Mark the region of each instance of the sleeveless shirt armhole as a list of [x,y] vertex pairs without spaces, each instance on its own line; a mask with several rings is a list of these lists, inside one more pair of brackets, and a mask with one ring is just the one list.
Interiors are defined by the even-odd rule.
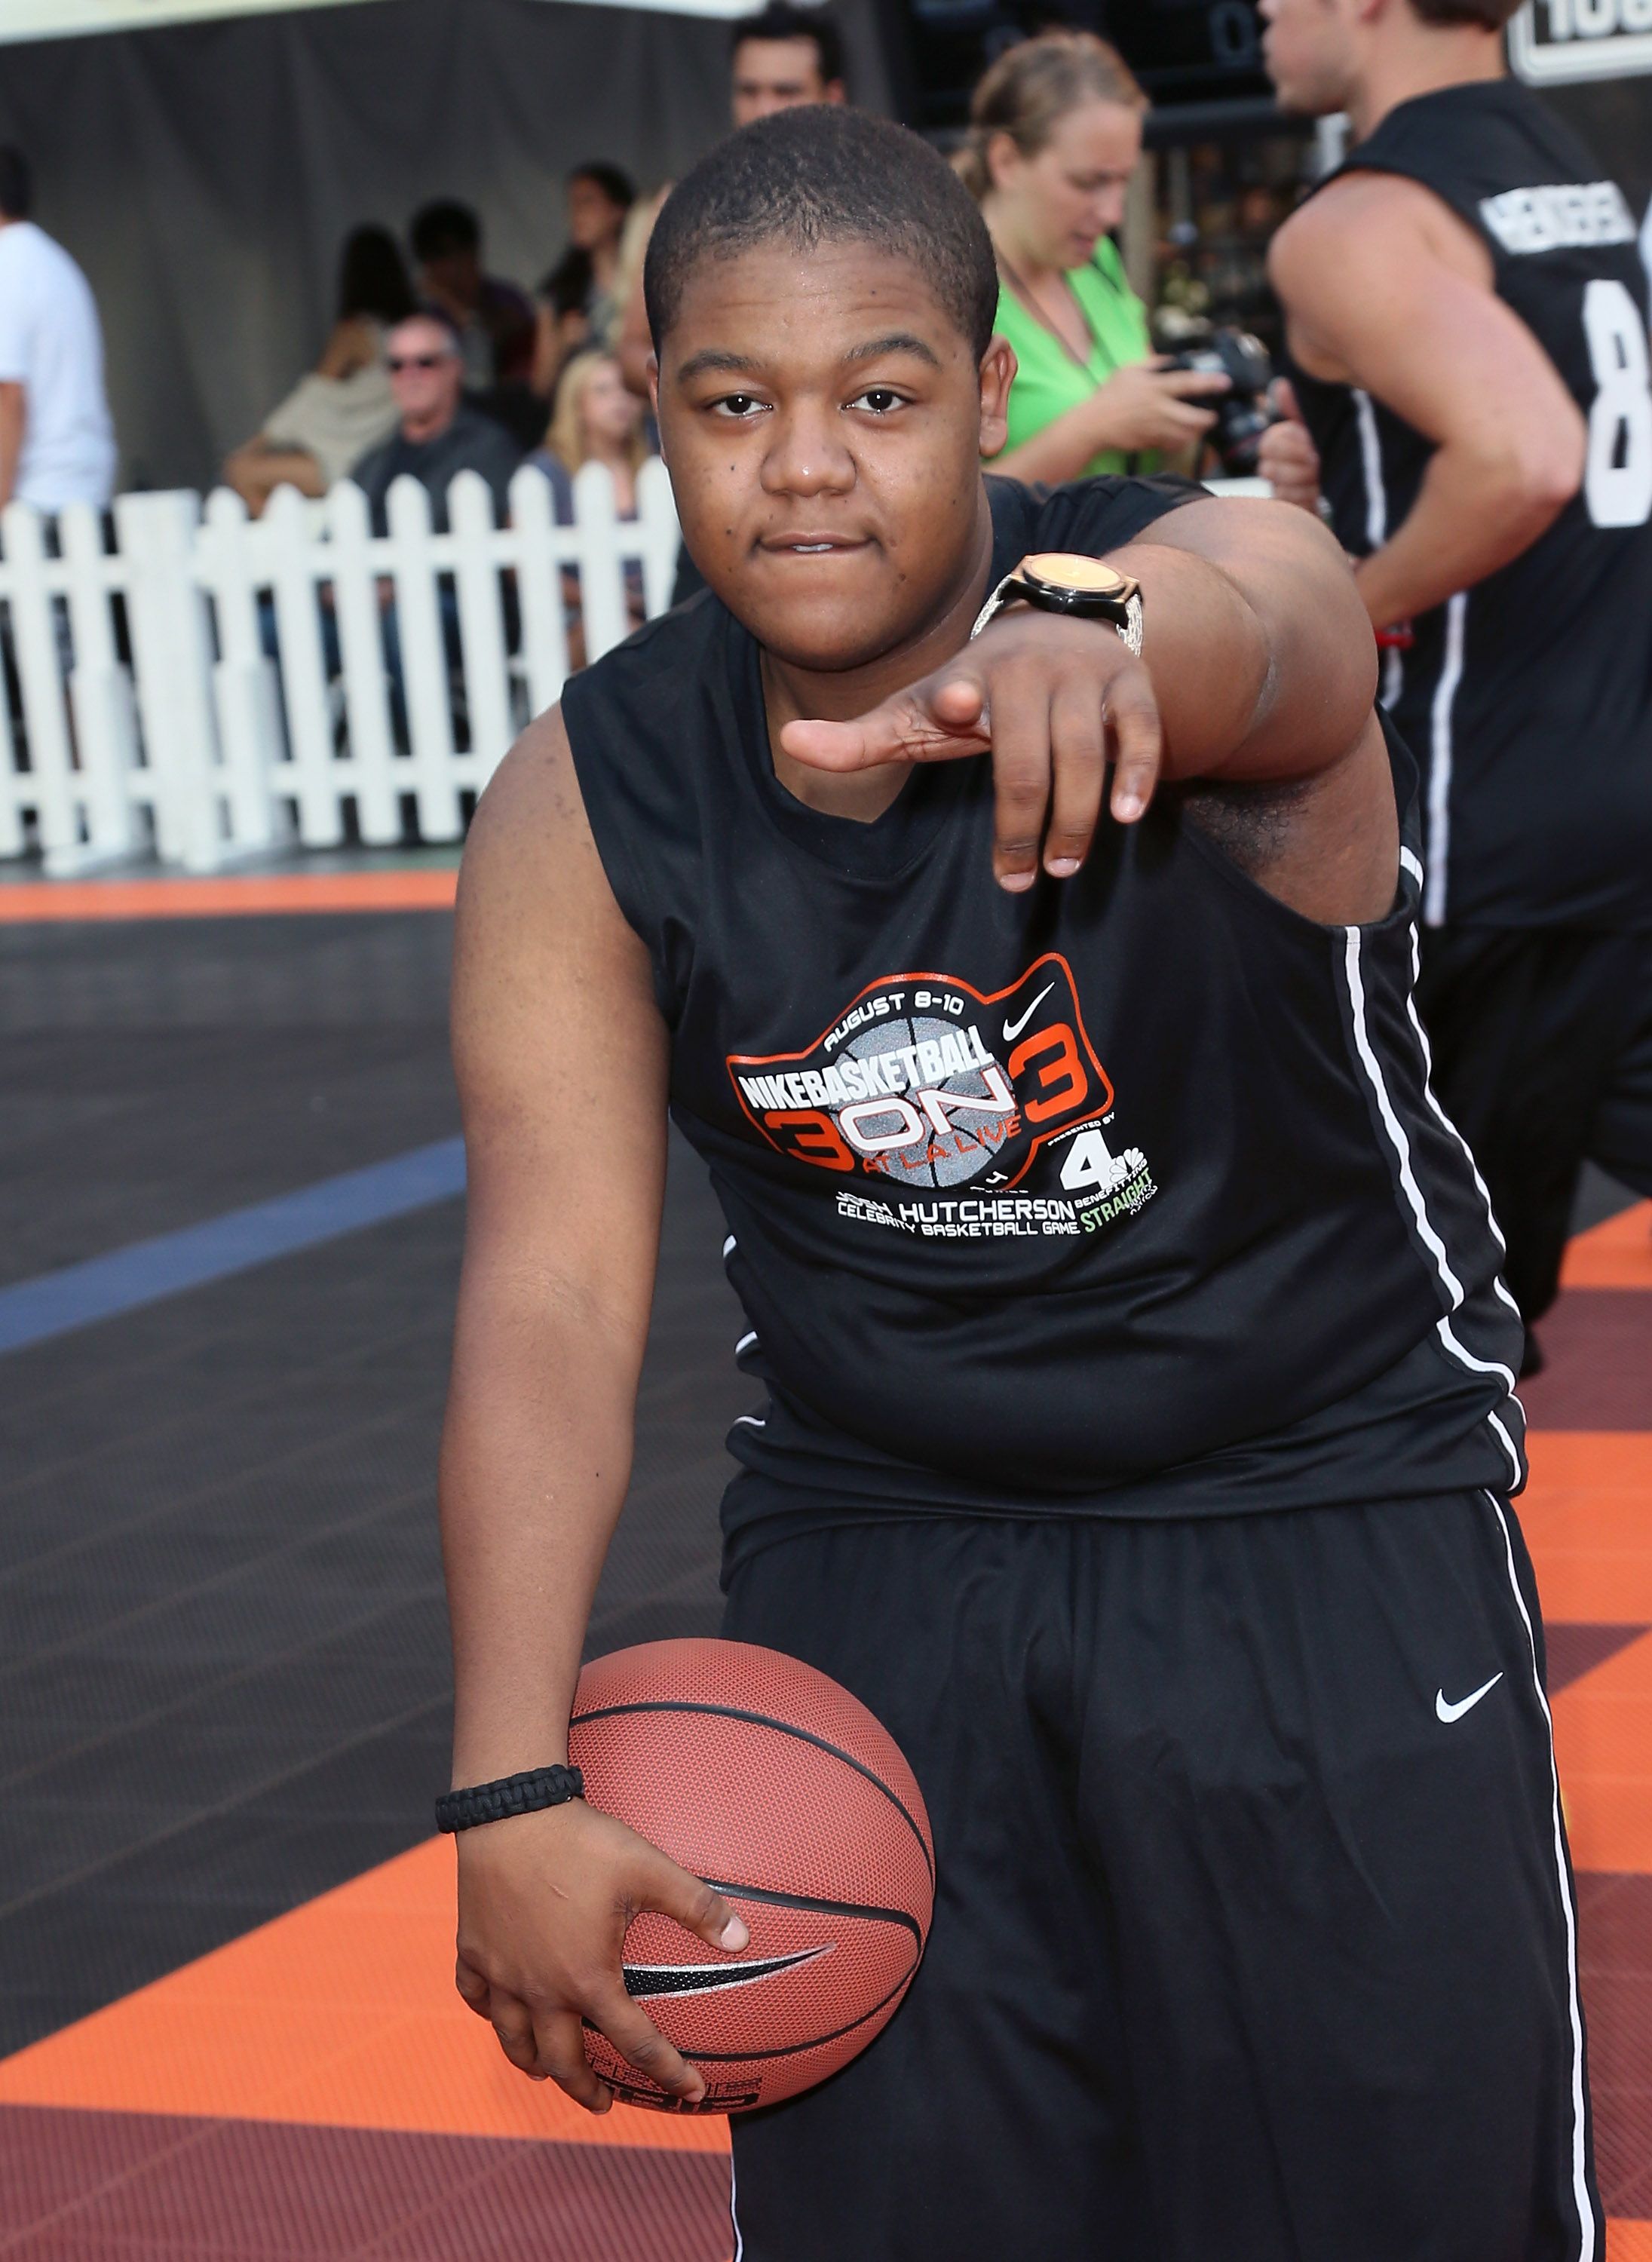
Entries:
[[[1417,919],[1420,906],[1422,877],[1420,805],[1421,774],[1411,749],[1381,708],[1375,710],[1384,744],[1394,794],[1399,839],[1396,892],[1389,909],[1377,918],[1360,923],[1360,932],[1367,934],[1388,931]],[[1345,921],[1321,921],[1295,909],[1248,871],[1211,832],[1180,814],[1190,849],[1220,876],[1224,886],[1282,929],[1340,938],[1349,931]]]
[[[1496,263],[1505,250],[1488,226],[1481,207],[1481,188],[1472,178],[1473,160],[1458,143],[1465,131],[1507,126],[1510,101],[1524,109],[1535,100],[1519,83],[1501,80],[1445,87],[1400,103],[1309,193],[1317,195],[1336,179],[1360,170],[1407,180],[1432,194],[1487,247]],[[1596,161],[1554,115],[1538,108],[1539,118],[1559,142],[1570,138],[1572,149],[1555,148],[1556,180],[1563,180],[1569,169],[1579,181],[1590,177]]]
[[1187,503],[1208,499],[1208,491],[1199,484],[1168,473],[1141,476],[1106,476],[1067,483],[1041,493],[1034,523],[1034,538],[1041,546],[1099,556],[1128,544],[1159,519]]
[[1041,550],[1064,550],[1097,557],[1126,545],[1158,519],[1185,503],[1203,499],[1208,492],[1197,483],[1172,475],[1098,475],[1055,486],[1017,480],[989,472],[985,475],[995,536],[994,578],[1010,569],[1021,558]]
[[619,909],[649,953],[656,1002],[668,1026],[675,1027],[682,1006],[684,904],[693,901],[703,822],[701,764],[687,757],[696,728],[725,729],[722,720],[691,719],[698,702],[715,701],[728,668],[725,633],[729,619],[706,590],[636,630],[625,642],[566,681],[560,705],[592,836]]
[[1408,162],[1408,153],[1401,150],[1379,154],[1368,162],[1358,153],[1353,154],[1339,170],[1342,174],[1362,171],[1406,181],[1426,191],[1496,256],[1500,248],[1483,221],[1477,199],[1471,196],[1454,192],[1454,184],[1443,183],[1421,168]]
[[569,699],[581,678],[572,676],[565,686],[561,703],[562,717],[585,813],[603,870],[621,914],[647,949],[656,1002],[669,1019],[657,922],[649,916],[649,896],[630,851],[623,814],[617,806],[612,777],[600,746],[601,730],[594,724],[588,738],[585,720],[579,712],[584,702],[582,693]]

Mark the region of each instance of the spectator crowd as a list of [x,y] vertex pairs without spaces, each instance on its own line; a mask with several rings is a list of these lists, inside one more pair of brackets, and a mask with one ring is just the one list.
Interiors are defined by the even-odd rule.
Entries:
[[[564,176],[563,251],[534,291],[488,270],[481,215],[453,197],[429,200],[409,218],[404,241],[379,223],[357,227],[342,247],[331,325],[320,354],[222,465],[222,476],[256,516],[283,485],[315,498],[348,476],[365,489],[381,529],[388,486],[407,472],[428,487],[437,526],[445,526],[447,486],[459,470],[474,469],[487,480],[502,518],[513,473],[530,462],[550,479],[559,519],[570,518],[573,477],[587,460],[603,460],[615,473],[622,513],[634,510],[635,475],[653,439],[646,409],[647,349],[639,284],[648,234],[667,190],[644,200],[620,166],[593,157]],[[103,336],[92,291],[71,255],[33,222],[31,169],[22,151],[0,148],[0,506],[21,499],[51,517],[75,502],[106,508],[114,491],[119,455],[105,386]],[[776,0],[736,23],[731,44],[731,115],[735,126],[788,104],[844,98],[840,39],[826,10]]]
[[[527,462],[551,481],[559,521],[571,522],[574,475],[593,458],[612,472],[622,516],[635,511],[635,474],[655,442],[647,401],[650,344],[641,282],[648,237],[671,184],[643,197],[617,165],[592,159],[565,176],[564,251],[534,291],[488,270],[480,216],[451,198],[425,204],[407,227],[407,253],[384,227],[358,227],[343,249],[334,326],[318,361],[226,464],[224,475],[256,514],[279,484],[317,497],[344,475],[364,486],[381,532],[389,485],[409,473],[429,489],[436,526],[445,527],[448,484],[464,468],[486,479],[502,522],[515,472]],[[1056,30],[1021,41],[997,58],[975,91],[968,132],[952,160],[981,205],[1000,265],[998,327],[1018,355],[1006,447],[994,468],[1023,479],[1057,481],[1097,472],[1194,465],[1228,378],[1173,366],[1155,349],[1148,310],[1131,287],[1115,238],[1141,153],[1146,97],[1117,53],[1093,33]],[[776,0],[732,27],[729,115],[736,129],[783,107],[848,99],[840,40],[826,9]],[[677,595],[696,584],[685,559]]]
[[[403,240],[379,223],[357,227],[342,248],[331,327],[317,358],[223,465],[223,477],[256,516],[280,486],[318,498],[345,477],[364,488],[381,533],[391,484],[408,474],[426,486],[437,530],[446,529],[448,486],[460,470],[481,474],[502,523],[515,473],[528,463],[551,482],[558,520],[571,522],[574,477],[591,459],[610,469],[622,515],[635,512],[636,473],[655,442],[647,407],[649,339],[640,279],[649,234],[671,184],[643,197],[618,165],[593,157],[564,176],[561,253],[534,290],[489,270],[482,216],[451,196],[427,201],[409,217]],[[1035,480],[1191,461],[1226,379],[1165,366],[1113,240],[1141,150],[1145,97],[1118,55],[1092,34],[1055,32],[1018,43],[995,61],[976,91],[967,136],[953,160],[980,203],[999,259],[999,327],[1018,354],[1007,445],[995,468]],[[72,500],[107,503],[116,468],[95,305],[75,262],[31,222],[28,171],[18,152],[0,151],[0,504],[17,493],[53,513]],[[841,40],[827,9],[776,0],[732,27],[729,118],[736,129],[779,108],[847,99]],[[678,594],[694,584],[686,562]]]
[[[333,326],[318,360],[224,465],[224,477],[256,515],[282,484],[315,497],[348,475],[364,488],[381,533],[389,486],[408,474],[429,490],[436,527],[445,528],[448,486],[460,470],[476,470],[487,483],[502,523],[513,475],[527,462],[550,480],[559,522],[572,522],[574,477],[587,461],[602,461],[614,476],[621,515],[635,515],[636,473],[654,445],[646,405],[646,335],[640,276],[650,229],[667,190],[644,200],[619,166],[595,159],[575,165],[564,179],[566,249],[533,292],[488,270],[482,218],[466,204],[445,198],[427,203],[410,218],[404,249],[382,225],[361,226],[342,252]],[[792,104],[843,99],[843,69],[836,30],[824,11],[777,1],[736,24],[731,45],[731,116],[734,126]]]
[[[386,534],[389,490],[407,476],[425,488],[436,531],[447,531],[451,482],[465,470],[487,482],[498,524],[509,522],[511,484],[525,465],[545,477],[559,523],[573,523],[574,478],[593,460],[610,471],[621,517],[636,516],[638,472],[657,444],[648,400],[649,336],[641,277],[649,237],[671,183],[644,197],[617,164],[592,157],[564,176],[561,253],[534,290],[489,268],[482,216],[452,196],[425,201],[399,234],[378,222],[355,227],[342,248],[330,326],[319,355],[222,465],[222,477],[256,516],[283,486],[315,499],[348,478],[365,493],[376,533]],[[997,326],[1017,350],[1007,446],[994,467],[1026,479],[1057,481],[1095,472],[1192,466],[1226,379],[1165,366],[1114,240],[1141,148],[1145,97],[1116,53],[1091,33],[1054,31],[1017,43],[996,60],[976,90],[968,133],[953,162],[980,203],[998,256],[1001,285]],[[31,222],[28,169],[18,152],[0,150],[0,505],[16,494],[53,515],[72,501],[107,505],[116,473],[114,436],[103,393],[101,336],[90,290],[69,256]],[[826,7],[771,0],[731,27],[728,114],[736,130],[778,110],[848,100],[841,39]],[[386,639],[392,681],[400,684],[396,623],[386,585]],[[575,649],[581,645],[577,575],[566,586]],[[457,645],[455,595],[444,582],[444,629]],[[698,577],[684,552],[675,595],[691,594]],[[643,614],[639,571],[627,581],[633,618]],[[336,626],[323,622],[329,663],[335,663]],[[266,648],[277,656],[272,609],[266,603]]]
[[[341,251],[330,325],[318,357],[222,465],[222,478],[256,517],[282,486],[318,500],[347,478],[365,493],[375,533],[387,535],[390,489],[405,477],[426,489],[434,530],[448,532],[451,483],[465,470],[487,482],[497,524],[509,522],[512,484],[525,465],[546,479],[557,522],[573,524],[575,477],[591,461],[608,469],[621,518],[637,516],[638,475],[658,440],[648,403],[651,344],[641,280],[649,237],[672,183],[643,196],[617,164],[592,157],[563,176],[562,251],[533,290],[489,267],[482,215],[451,195],[423,202],[399,234],[376,221],[354,228]],[[1006,447],[995,469],[1055,482],[1095,472],[1192,466],[1225,379],[1166,367],[1113,238],[1141,151],[1145,97],[1116,53],[1093,34],[1054,31],[1021,41],[997,58],[976,90],[967,135],[952,160],[981,205],[1001,270],[997,326],[1018,354]],[[0,151],[0,504],[18,494],[51,515],[73,501],[108,504],[117,463],[95,303],[74,260],[31,222],[28,169],[18,152]],[[826,6],[772,0],[731,26],[728,116],[736,131],[783,108],[848,99],[840,35]],[[380,588],[387,674],[398,703],[403,695],[400,631],[389,582]],[[451,575],[442,576],[442,623],[451,664],[458,665],[458,614]],[[584,652],[578,573],[570,568],[564,583],[574,664]],[[341,657],[329,589],[320,591],[324,659],[335,675]],[[625,581],[632,621],[643,619],[642,573],[633,560]],[[262,602],[264,650],[280,658],[273,601]],[[676,601],[700,585],[686,551],[679,554]]]

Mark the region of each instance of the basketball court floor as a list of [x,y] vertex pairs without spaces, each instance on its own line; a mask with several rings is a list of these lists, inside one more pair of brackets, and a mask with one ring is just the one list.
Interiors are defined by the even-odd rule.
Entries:
[[[434,1462],[461,1230],[461,1169],[444,1023],[452,871],[433,864],[208,882],[0,885],[0,2256],[6,2262],[477,2262],[497,2254],[582,2262],[730,2262],[724,2128],[617,2108],[599,2122],[513,2073],[451,1991],[452,1847],[430,1836],[430,1798],[446,1782],[448,1665],[433,1503]],[[1533,1480],[1521,1508],[1544,1592],[1557,1736],[1577,1864],[1600,2159],[1615,2262],[1652,2262],[1652,1205],[1623,1210],[1598,1185],[1573,1245],[1545,1372],[1528,1387]],[[696,1163],[676,1149],[632,1489],[592,1626],[592,1649],[717,1628],[715,1506],[727,1470],[720,1437],[749,1394],[731,1358],[741,1322],[717,1261],[722,1228]]]

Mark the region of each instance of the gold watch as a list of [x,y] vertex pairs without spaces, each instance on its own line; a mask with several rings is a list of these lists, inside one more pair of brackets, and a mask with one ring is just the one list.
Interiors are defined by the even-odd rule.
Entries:
[[1028,555],[992,590],[970,631],[971,641],[1008,605],[1021,601],[1044,610],[1104,622],[1113,626],[1134,655],[1141,654],[1143,621],[1140,586],[1135,580],[1101,560],[1075,553],[1049,552]]

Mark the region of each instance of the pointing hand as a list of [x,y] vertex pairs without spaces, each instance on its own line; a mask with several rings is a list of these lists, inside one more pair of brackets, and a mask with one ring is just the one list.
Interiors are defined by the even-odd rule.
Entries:
[[1110,626],[1014,607],[946,665],[853,722],[796,721],[783,726],[780,741],[787,755],[819,770],[848,773],[889,762],[928,762],[991,753],[996,794],[994,870],[1000,885],[1014,892],[1032,887],[1040,865],[1057,879],[1071,876],[1085,862],[1100,816],[1108,766],[1114,770],[1107,810],[1121,825],[1138,820],[1152,797],[1161,766],[1162,731],[1151,673]]

